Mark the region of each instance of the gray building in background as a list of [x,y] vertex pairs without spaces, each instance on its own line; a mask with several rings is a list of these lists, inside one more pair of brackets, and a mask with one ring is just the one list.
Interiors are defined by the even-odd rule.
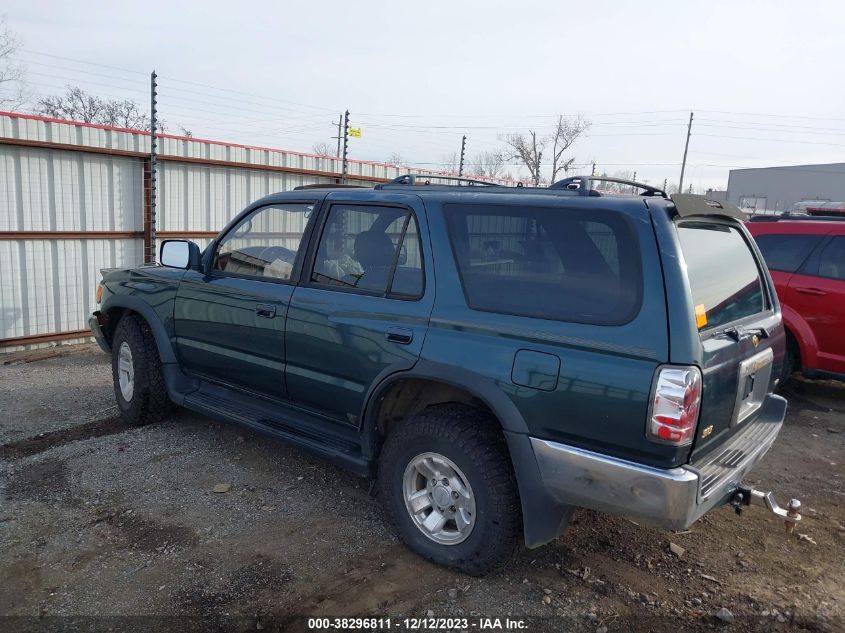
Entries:
[[744,210],[758,213],[787,211],[796,203],[804,201],[845,201],[845,163],[803,165],[762,168],[736,169],[730,171],[726,200]]

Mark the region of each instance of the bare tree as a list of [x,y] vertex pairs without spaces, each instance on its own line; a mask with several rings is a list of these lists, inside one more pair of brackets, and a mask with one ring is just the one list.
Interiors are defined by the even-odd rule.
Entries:
[[539,186],[542,177],[541,172],[543,151],[549,139],[544,137],[538,138],[536,131],[529,131],[528,135],[518,134],[512,134],[506,135],[503,139],[505,143],[509,146],[510,152],[506,154],[506,160],[517,159],[528,169],[531,180],[534,186]]
[[149,128],[150,124],[150,119],[146,112],[142,111],[136,102],[129,100],[99,100],[101,109],[100,119],[98,122],[108,125],[119,127],[135,129],[142,129]]
[[580,115],[575,118],[566,118],[559,114],[551,140],[552,144],[552,161],[551,182],[555,182],[560,171],[567,173],[575,161],[574,156],[565,159],[565,155],[583,133],[589,129],[591,123]]
[[457,152],[450,152],[452,153],[444,154],[441,158],[441,162],[445,170],[451,172],[457,172],[459,167],[459,158]]
[[391,153],[386,162],[393,165],[402,165],[405,163],[405,159],[401,155],[401,154],[397,152]]
[[15,53],[20,49],[22,42],[18,35],[8,28],[6,16],[1,16],[0,21],[0,105],[3,109],[14,110],[23,106],[28,99],[25,82],[26,74],[25,67],[14,59]]
[[500,176],[504,169],[505,163],[505,156],[500,152],[489,152],[485,151],[474,155],[470,162],[470,173],[478,177],[496,178]]
[[[150,125],[149,115],[141,109],[137,103],[131,100],[105,100],[86,92],[77,86],[68,85],[64,95],[44,96],[36,101],[35,110],[39,114],[56,118],[108,125],[133,129],[148,129]],[[161,119],[157,119],[158,132],[164,132],[166,123]]]
[[333,157],[334,154],[328,143],[322,142],[316,143],[312,146],[313,153],[323,157]]
[[[620,183],[601,181],[598,184],[597,189],[602,192],[615,194],[626,193],[631,193],[631,187]],[[621,171],[617,171],[610,175],[605,172],[600,173],[602,177],[610,177],[628,181],[632,180],[633,175],[630,170],[623,170]]]
[[98,97],[85,93],[80,87],[67,86],[66,93],[62,95],[41,97],[36,104],[36,110],[39,114],[55,118],[70,119],[90,123],[98,123],[103,113],[103,103]]

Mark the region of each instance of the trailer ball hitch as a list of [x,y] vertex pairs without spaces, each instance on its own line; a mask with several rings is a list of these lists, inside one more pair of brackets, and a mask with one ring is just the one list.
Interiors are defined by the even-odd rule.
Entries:
[[764,492],[750,488],[740,487],[729,502],[737,514],[741,514],[743,507],[754,505],[764,507],[783,520],[787,534],[791,534],[794,530],[795,524],[801,520],[800,510],[801,502],[797,499],[791,499],[785,509],[777,503],[772,492]]

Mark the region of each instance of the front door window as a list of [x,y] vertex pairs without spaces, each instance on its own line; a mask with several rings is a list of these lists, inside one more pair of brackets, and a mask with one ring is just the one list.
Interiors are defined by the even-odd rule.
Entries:
[[309,204],[285,204],[262,207],[245,218],[220,241],[213,262],[213,270],[225,274],[290,282],[303,244],[303,237],[313,205]]

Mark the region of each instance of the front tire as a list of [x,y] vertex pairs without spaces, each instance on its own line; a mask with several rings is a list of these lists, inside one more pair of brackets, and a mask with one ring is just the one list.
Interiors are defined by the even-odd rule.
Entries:
[[112,364],[114,388],[117,404],[123,419],[133,426],[139,426],[162,421],[172,409],[172,404],[167,393],[162,373],[159,354],[153,335],[147,323],[138,317],[130,315],[123,318],[118,323],[112,342]]
[[522,523],[519,497],[508,451],[497,422],[484,412],[465,405],[447,404],[430,407],[401,422],[388,436],[380,458],[379,473],[379,491],[403,542],[417,553],[439,564],[476,576],[484,575],[509,560],[518,546]]

